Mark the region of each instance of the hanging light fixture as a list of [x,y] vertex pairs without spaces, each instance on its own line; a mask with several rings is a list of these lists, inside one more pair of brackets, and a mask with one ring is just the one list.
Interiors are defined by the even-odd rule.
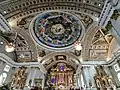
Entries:
[[81,44],[77,44],[75,47],[75,49],[79,51],[83,49],[82,48]]
[[15,49],[15,44],[17,36],[17,32],[16,32],[14,40],[14,42],[10,43],[8,43],[5,47],[6,52],[13,52]]
[[82,46],[80,41],[78,41],[74,44],[76,45],[74,46],[77,51],[78,49],[78,51],[82,50]]
[[6,52],[13,52],[15,49],[15,45],[11,43],[10,43],[6,45],[5,48]]

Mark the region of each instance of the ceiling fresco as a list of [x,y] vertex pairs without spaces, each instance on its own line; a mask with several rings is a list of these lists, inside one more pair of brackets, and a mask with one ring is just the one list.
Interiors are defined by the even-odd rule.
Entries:
[[31,30],[33,38],[34,38],[36,42],[37,40],[37,44],[38,43],[42,46],[44,46],[48,48],[50,47],[51,48],[61,49],[62,48],[72,46],[76,41],[82,37],[83,33],[83,26],[80,20],[76,16],[66,12],[58,11],[48,11],[50,12],[45,12],[40,14],[35,17],[32,22],[33,26],[30,25]]

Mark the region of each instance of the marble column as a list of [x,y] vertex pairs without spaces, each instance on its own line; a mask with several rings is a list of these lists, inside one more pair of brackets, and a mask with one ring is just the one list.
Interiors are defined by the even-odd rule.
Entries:
[[87,77],[85,71],[86,73],[86,66],[81,69],[81,70],[83,77],[86,87],[88,87],[89,86],[87,82],[88,81],[86,77]]
[[113,68],[114,67],[110,66],[108,67],[112,77],[113,77],[113,78],[115,85],[120,86],[120,85],[117,79],[117,74]]
[[25,86],[29,86],[29,82],[31,78],[31,69],[33,69],[29,67],[28,69],[28,73],[29,73],[27,76],[26,82]]
[[42,88],[44,88],[45,78],[46,75],[44,74],[41,76],[43,77],[42,80]]
[[82,87],[81,77],[81,73],[80,72],[77,76],[78,82],[78,86],[81,87]]

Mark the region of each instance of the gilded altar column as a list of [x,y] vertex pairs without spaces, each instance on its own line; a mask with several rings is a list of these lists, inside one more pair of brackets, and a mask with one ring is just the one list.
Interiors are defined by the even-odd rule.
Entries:
[[56,73],[55,78],[55,82],[56,80],[55,84],[57,87],[57,78],[58,80],[57,75]]
[[64,73],[64,82],[66,86],[66,73]]
[[65,83],[67,87],[67,73],[65,73]]
[[67,73],[65,73],[65,84],[67,87]]
[[59,78],[59,74],[57,72],[57,85],[58,87]]
[[69,86],[68,81],[69,77],[68,79],[68,72],[66,76],[67,76],[67,86]]
[[57,86],[59,83],[59,73],[57,75],[58,79],[57,82]]

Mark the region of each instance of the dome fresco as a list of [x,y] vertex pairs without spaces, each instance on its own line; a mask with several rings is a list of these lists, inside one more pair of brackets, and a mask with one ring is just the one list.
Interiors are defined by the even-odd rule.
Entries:
[[34,35],[32,36],[38,40],[36,40],[41,46],[41,44],[49,48],[49,47],[52,48],[64,48],[70,46],[71,46],[80,38],[82,33],[83,33],[82,28],[83,30],[82,24],[79,19],[75,16],[69,13],[64,12],[60,11],[48,11],[50,12],[45,12],[40,14],[36,17],[35,18],[32,23],[33,23],[33,28],[32,26],[33,33]]

